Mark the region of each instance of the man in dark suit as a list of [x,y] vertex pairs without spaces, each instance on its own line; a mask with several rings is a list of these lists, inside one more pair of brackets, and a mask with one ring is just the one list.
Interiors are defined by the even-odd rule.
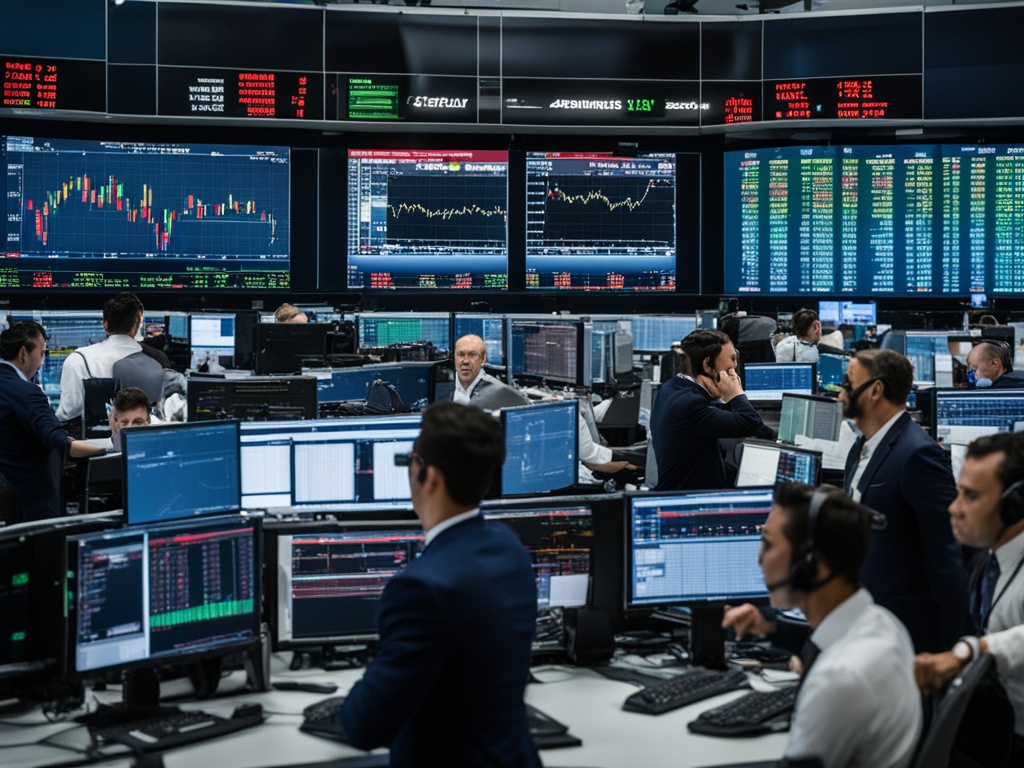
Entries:
[[13,489],[17,522],[51,518],[60,515],[59,488],[60,474],[65,456],[84,457],[101,453],[102,449],[85,442],[72,439],[64,430],[51,409],[47,397],[38,386],[29,382],[42,365],[46,350],[46,335],[44,329],[35,321],[18,321],[0,334],[0,453],[0,474]]
[[540,764],[529,734],[523,695],[527,680],[537,607],[536,587],[529,558],[516,536],[505,526],[483,520],[477,507],[505,453],[499,423],[482,410],[440,401],[424,410],[421,432],[407,457],[413,505],[426,533],[426,548],[421,556],[390,581],[382,596],[379,626],[380,639],[374,661],[347,697],[339,718],[350,743],[365,750],[389,744],[392,766],[485,766],[532,767]]
[[860,577],[877,602],[895,613],[909,630],[917,652],[945,650],[968,631],[968,598],[966,572],[948,523],[947,508],[956,494],[949,461],[940,447],[911,418],[904,407],[913,382],[913,366],[907,358],[892,350],[872,349],[857,352],[850,361],[840,396],[844,411],[862,433],[847,459],[844,488],[854,499],[886,516],[886,529],[874,531],[870,554]]

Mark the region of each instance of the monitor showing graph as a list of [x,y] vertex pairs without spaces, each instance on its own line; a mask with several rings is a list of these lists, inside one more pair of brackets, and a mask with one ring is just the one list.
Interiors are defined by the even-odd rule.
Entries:
[[508,151],[473,150],[376,150],[350,149],[348,156],[348,288],[353,289],[381,288],[454,289],[506,289],[508,270],[507,218],[508,214]]
[[674,290],[676,277],[676,157],[672,154],[654,154],[631,157],[616,157],[609,153],[527,152],[526,231],[526,288],[580,290]]
[[227,290],[288,289],[289,281],[290,154],[287,147],[102,141],[9,136],[2,138],[6,210],[3,260],[0,264],[0,288],[9,289]]

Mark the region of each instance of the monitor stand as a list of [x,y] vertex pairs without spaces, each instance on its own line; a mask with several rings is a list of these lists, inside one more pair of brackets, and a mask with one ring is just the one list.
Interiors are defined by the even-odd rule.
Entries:
[[652,612],[652,618],[689,627],[689,641],[690,663],[712,669],[726,669],[725,651],[726,631],[721,625],[724,613],[724,606],[720,604],[701,605],[688,608],[672,609]]

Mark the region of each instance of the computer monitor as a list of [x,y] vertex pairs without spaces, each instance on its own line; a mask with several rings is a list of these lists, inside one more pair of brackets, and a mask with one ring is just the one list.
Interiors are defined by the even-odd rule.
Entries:
[[817,371],[819,382],[822,388],[837,392],[846,373],[850,358],[846,355],[823,353],[818,356]]
[[409,452],[420,430],[421,415],[412,414],[397,416],[370,416],[290,422],[243,422],[241,432],[242,500],[244,507],[285,508],[299,513],[336,512],[401,508],[410,504],[411,497],[407,469],[395,466],[394,455]]
[[322,413],[326,404],[365,399],[369,389],[375,380],[379,379],[394,386],[405,406],[411,410],[423,410],[434,398],[437,362],[406,362],[405,363],[373,365],[333,370],[328,374],[316,375],[317,401]]
[[241,487],[239,422],[233,420],[195,423],[171,423],[121,430],[125,522],[129,525],[149,524],[205,515],[211,515],[240,510]]
[[554,383],[576,384],[580,386],[590,386],[592,382],[592,341],[590,337],[593,328],[578,318],[568,317],[534,316],[510,316],[511,360],[511,372],[513,376],[531,377]]
[[260,638],[261,574],[262,563],[259,520],[251,517],[231,516],[153,524],[69,537],[67,568],[69,670],[78,674],[167,664],[182,664],[256,645]]
[[275,594],[270,602],[274,649],[285,649],[313,645],[344,645],[377,639],[378,633],[379,600],[389,580],[419,556],[425,547],[425,534],[408,507],[406,520],[333,523],[326,521],[268,529],[268,550],[275,554],[271,582]]
[[811,395],[816,391],[816,372],[814,363],[745,363],[742,371],[744,390],[750,401],[781,401],[784,392]]
[[842,301],[839,304],[840,324],[858,326],[862,326],[875,325],[877,321],[877,310],[875,301],[862,302]]
[[818,302],[818,318],[822,325],[835,328],[841,324],[840,302],[832,300],[822,300]]
[[913,381],[919,385],[934,385],[937,381],[937,374],[946,368],[942,364],[942,360],[947,360],[951,369],[951,360],[948,343],[949,331],[906,331],[904,335],[905,339],[905,355],[913,365],[914,370]]
[[822,452],[797,448],[777,443],[752,439],[743,440],[735,487],[772,486],[780,482],[793,481],[815,486],[821,484]]
[[78,311],[45,310],[28,312],[11,311],[8,321],[32,320],[42,325],[47,334],[47,352],[39,372],[41,385],[45,394],[53,401],[59,399],[63,363],[75,349],[103,341],[107,337],[104,329],[102,311]]
[[255,323],[255,345],[254,372],[259,375],[297,373],[304,367],[322,365],[327,355],[327,334],[333,329],[333,325],[320,323]]
[[633,316],[607,315],[590,315],[585,320],[585,324],[589,321],[591,340],[591,371],[593,384],[611,384],[630,379],[633,367]]
[[507,364],[505,351],[507,335],[507,325],[505,317],[500,315],[460,313],[455,313],[452,317],[452,339],[450,348],[454,354],[455,344],[459,338],[469,334],[477,335],[483,339],[487,353],[487,366],[503,367]]
[[936,389],[933,393],[933,411],[931,423],[934,427],[936,440],[945,444],[968,444],[977,437],[1000,432],[1013,432],[1024,431],[1024,389],[985,390],[971,389]]
[[276,421],[310,419],[317,416],[317,378],[308,376],[257,376],[234,378],[190,376],[188,382],[187,405],[187,417],[189,422],[229,419],[239,419],[245,421]]
[[429,342],[446,357],[451,343],[450,317],[449,313],[436,312],[414,313],[356,313],[356,320],[358,344],[359,349],[375,349],[400,344],[411,344],[421,342]]
[[572,399],[546,402],[503,409],[501,415],[506,451],[506,456],[500,472],[500,492],[503,496],[543,493],[569,487],[576,483],[578,450],[578,403]]
[[783,393],[779,427],[779,440],[791,444],[795,443],[798,435],[803,435],[810,438],[835,442],[839,440],[843,416],[841,402],[830,398],[792,393]]
[[213,371],[234,368],[235,348],[236,317],[234,313],[194,313],[189,316],[189,337],[191,353],[190,370],[209,370]]
[[733,603],[764,598],[768,595],[758,563],[761,533],[772,503],[772,490],[764,487],[667,495],[637,495],[626,498],[629,507],[626,519],[626,607],[631,609],[727,602]]
[[633,320],[633,347],[635,352],[649,354],[666,353],[677,343],[698,328],[695,315],[634,315]]

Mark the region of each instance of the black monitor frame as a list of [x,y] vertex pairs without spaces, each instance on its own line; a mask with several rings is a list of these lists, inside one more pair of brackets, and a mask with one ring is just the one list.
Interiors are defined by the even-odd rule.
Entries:
[[[317,392],[315,376],[255,376],[235,378],[215,377],[211,378],[194,376],[189,377],[187,401],[187,422],[195,422],[228,419],[238,419],[244,421],[273,421],[311,419],[317,416]],[[212,413],[207,407],[201,408],[204,399],[213,398],[221,410]]]
[[254,349],[254,372],[258,375],[283,374],[291,374],[300,372],[307,361],[321,364],[326,360],[327,354],[328,335],[335,326],[329,323],[256,323],[254,327],[255,342]]
[[[535,380],[554,383],[589,387],[593,384],[591,363],[592,325],[578,317],[542,315],[509,315],[508,340],[506,351],[510,379]],[[576,357],[571,366],[572,370],[568,373],[531,369],[528,362],[524,359],[523,370],[517,371],[514,363],[516,330],[517,326],[542,326],[573,327],[575,333]]]
[[737,470],[736,487],[741,488],[771,485],[781,481],[775,478],[765,483],[754,483],[747,485],[740,485],[741,473],[743,466],[743,457],[748,447],[766,449],[774,451],[781,455],[785,453],[796,454],[809,457],[813,464],[813,477],[808,484],[816,487],[820,485],[823,463],[822,459],[823,455],[821,451],[797,447],[792,445],[754,438],[746,438],[740,444],[743,448],[743,453],[740,458]]
[[[539,493],[554,492],[569,488],[575,484],[577,476],[579,451],[578,440],[578,427],[579,411],[577,401],[573,399],[547,401],[502,409],[500,415],[502,428],[506,449],[506,461],[497,469],[494,482],[498,489],[499,495],[533,496]],[[519,494],[509,494],[504,475],[504,467],[513,453],[510,449],[509,442],[509,431],[507,425],[509,418],[513,419],[531,412],[538,413],[545,409],[560,408],[570,404],[574,413],[571,443],[572,467],[572,481],[565,486],[555,487],[534,488]]]

